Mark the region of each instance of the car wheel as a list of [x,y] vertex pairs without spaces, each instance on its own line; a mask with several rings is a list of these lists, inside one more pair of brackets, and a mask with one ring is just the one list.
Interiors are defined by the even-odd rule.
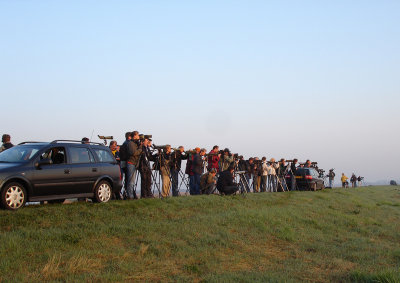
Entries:
[[13,182],[6,185],[1,192],[1,203],[4,208],[11,210],[16,210],[25,205],[27,198],[27,194],[25,188],[19,183]]
[[316,183],[314,183],[310,185],[311,192],[312,191],[316,191],[317,190],[317,186]]
[[95,191],[95,195],[93,199],[94,202],[108,202],[111,198],[112,194],[112,190],[110,185],[109,183],[105,181],[102,181],[96,186]]

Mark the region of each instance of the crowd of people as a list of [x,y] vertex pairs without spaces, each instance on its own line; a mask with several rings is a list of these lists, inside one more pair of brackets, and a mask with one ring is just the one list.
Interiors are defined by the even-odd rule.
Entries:
[[[185,151],[184,147],[172,148],[171,145],[154,146],[150,136],[140,135],[138,131],[125,133],[125,141],[120,147],[115,140],[110,142],[109,147],[120,166],[124,181],[121,193],[115,197],[125,199],[138,199],[136,189],[140,175],[140,198],[154,198],[153,192],[156,186],[161,197],[179,196],[180,185],[184,184],[191,195],[211,194],[217,191],[222,194],[232,194],[238,191],[245,192],[272,192],[297,190],[295,174],[297,168],[315,168],[314,163],[308,160],[304,163],[298,163],[297,159],[289,160],[281,159],[277,162],[273,157],[269,160],[265,157],[260,158],[252,157],[247,160],[237,154],[232,154],[228,148],[221,150],[216,144],[208,154],[206,149],[197,147],[193,150]],[[0,152],[8,149],[13,146],[10,135],[4,134],[2,138],[2,144]],[[363,176],[356,177],[354,172],[350,180],[352,187],[362,186]],[[329,187],[334,187],[335,169],[331,169],[327,175],[329,182]],[[342,173],[341,181],[344,189],[348,187],[348,178]],[[88,138],[82,138],[81,143],[90,143]],[[186,168],[182,170],[182,160],[186,160]],[[157,184],[156,173],[162,181]],[[290,178],[289,187],[285,179]]]
[[[190,195],[211,194],[217,191],[222,194],[232,194],[238,191],[245,192],[272,192],[292,190],[296,190],[296,180],[294,174],[297,167],[313,167],[312,161],[308,160],[303,164],[299,164],[297,159],[290,160],[288,164],[284,158],[277,162],[273,157],[268,162],[266,156],[260,159],[256,157],[247,160],[237,154],[232,154],[228,148],[221,150],[216,144],[208,154],[206,149],[197,147],[193,150],[185,151],[184,147],[172,148],[171,145],[154,146],[150,137],[145,135],[139,135],[138,131],[125,133],[125,142],[119,147],[116,141],[111,141],[109,147],[120,164],[121,170],[124,177],[124,187],[120,197],[127,199],[137,199],[138,195],[136,191],[137,179],[137,173],[140,177],[140,198],[154,198],[152,187],[157,189],[157,179],[154,172],[158,172],[162,182],[158,186],[160,197],[179,196],[179,180],[186,186]],[[291,178],[290,187],[286,185],[285,178],[289,174]],[[186,166],[183,171],[182,167],[182,160],[186,160]]]
[[[358,177],[353,173],[350,179],[351,184],[352,188],[361,187],[363,182],[364,177],[358,176]],[[348,181],[349,179],[343,172],[341,178],[342,188],[349,188],[349,183]]]

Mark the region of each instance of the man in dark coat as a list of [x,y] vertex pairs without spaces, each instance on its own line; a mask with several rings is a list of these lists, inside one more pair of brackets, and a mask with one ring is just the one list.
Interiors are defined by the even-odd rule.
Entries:
[[204,170],[203,157],[205,155],[206,151],[207,150],[203,149],[196,148],[196,153],[193,158],[192,168],[193,174],[193,185],[191,189],[191,194],[197,195],[200,194],[200,178]]
[[188,155],[184,154],[184,147],[180,145],[176,151],[175,149],[171,156],[171,160],[170,164],[171,168],[170,169],[171,173],[172,185],[172,195],[174,196],[178,196],[179,194],[178,185],[178,181],[179,173],[181,169],[181,164],[182,160],[184,160],[188,159]]
[[234,171],[234,167],[232,166],[231,166],[226,170],[222,172],[221,172],[217,182],[217,188],[220,193],[223,194],[227,195],[234,194],[238,189],[237,185],[234,182],[234,174],[233,176]]
[[139,161],[139,170],[138,168],[141,178],[141,198],[153,198],[153,195],[151,189],[151,172],[150,161],[154,161],[149,147],[149,141],[146,137],[143,141],[142,146],[142,152]]

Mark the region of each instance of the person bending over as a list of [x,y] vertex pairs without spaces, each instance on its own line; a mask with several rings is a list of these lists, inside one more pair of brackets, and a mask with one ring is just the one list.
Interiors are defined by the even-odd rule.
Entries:
[[234,168],[233,166],[229,166],[227,170],[221,172],[217,182],[217,187],[218,191],[222,194],[229,195],[234,194],[238,189],[237,185],[234,182],[234,177],[233,172],[234,174]]

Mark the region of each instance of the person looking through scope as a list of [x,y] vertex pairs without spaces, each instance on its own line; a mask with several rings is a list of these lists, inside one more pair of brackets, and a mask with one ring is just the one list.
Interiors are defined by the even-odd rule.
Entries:
[[150,161],[153,161],[153,157],[151,153],[150,147],[150,143],[149,139],[146,135],[142,142],[142,152],[140,158],[139,164],[139,168],[138,168],[141,178],[141,198],[152,198],[154,197],[151,190],[151,172]]
[[188,159],[188,155],[184,153],[184,148],[183,146],[179,146],[177,150],[176,148],[171,156],[171,161],[170,166],[172,185],[172,195],[175,197],[179,195],[178,185],[179,177],[179,173],[181,169],[181,164],[182,160],[184,160]]
[[214,168],[213,167],[210,171],[202,175],[200,181],[201,194],[209,194],[213,193],[217,178],[216,176],[217,170]]
[[208,155],[208,171],[211,171],[211,169],[215,168],[218,173],[219,171],[219,163],[221,155],[221,154],[219,151],[219,146],[215,145]]
[[127,183],[126,191],[127,195],[127,199],[138,199],[136,192],[135,187],[134,189],[135,183],[136,171],[139,164],[139,160],[142,153],[142,148],[140,143],[139,134],[138,130],[131,133],[131,140],[127,142],[127,159],[126,168],[127,175],[126,173],[127,180],[126,185]]
[[200,194],[200,178],[204,170],[203,163],[203,157],[206,153],[206,150],[203,148],[201,149],[197,147],[195,150],[196,153],[193,158],[192,169],[193,174],[192,179],[193,177],[191,194],[198,195]]
[[166,145],[164,149],[159,152],[160,158],[160,171],[162,179],[162,197],[164,198],[169,197],[170,193],[170,187],[171,183],[170,174],[171,151],[171,145]]
[[234,182],[234,166],[229,166],[226,171],[221,172],[217,182],[217,188],[220,193],[224,195],[229,195],[233,194],[238,191],[238,187]]
[[219,168],[220,171],[224,171],[228,169],[228,168],[234,161],[234,159],[229,149],[227,148],[225,148],[223,152],[220,152],[224,154],[221,156]]

